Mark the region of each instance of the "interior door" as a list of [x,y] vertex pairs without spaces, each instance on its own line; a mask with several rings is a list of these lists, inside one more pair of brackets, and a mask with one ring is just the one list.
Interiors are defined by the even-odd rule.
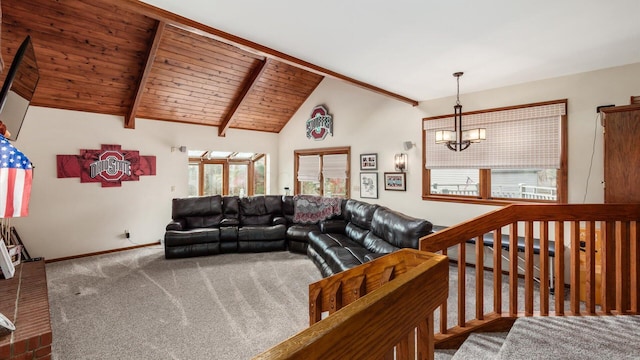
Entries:
[[603,109],[605,131],[604,136],[604,172],[605,190],[604,195],[605,203],[640,203],[640,105],[630,105]]

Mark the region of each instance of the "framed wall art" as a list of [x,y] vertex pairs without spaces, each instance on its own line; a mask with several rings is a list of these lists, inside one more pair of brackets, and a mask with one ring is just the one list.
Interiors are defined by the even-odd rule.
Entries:
[[360,198],[369,198],[378,199],[378,175],[377,171],[372,173],[360,173]]
[[377,155],[376,153],[372,153],[370,154],[361,154],[360,157],[360,170],[377,170]]
[[402,172],[384,172],[384,178],[385,190],[402,191],[406,191],[406,173]]

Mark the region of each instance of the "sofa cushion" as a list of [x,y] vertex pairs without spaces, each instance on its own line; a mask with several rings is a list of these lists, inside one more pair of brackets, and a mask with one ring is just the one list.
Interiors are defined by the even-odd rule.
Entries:
[[165,247],[183,246],[197,244],[214,243],[218,243],[220,239],[220,230],[216,228],[210,228],[208,229],[196,229],[184,231],[166,231],[164,241]]
[[282,196],[282,212],[287,221],[288,224],[294,223],[293,219],[294,217],[294,205],[293,196],[289,195],[285,195],[287,196]]
[[192,216],[186,217],[186,223],[187,229],[203,228],[216,227],[220,225],[220,221],[224,218],[222,214],[216,214],[218,215],[204,216]]
[[172,218],[175,219],[183,218],[193,216],[204,216],[222,214],[222,196],[218,195],[206,196],[191,198],[174,198],[172,201]]
[[375,204],[370,204],[351,199],[348,199],[345,208],[345,219],[355,225],[361,228],[366,229],[370,229],[371,222],[375,211],[379,206]]
[[394,252],[399,248],[393,245],[381,238],[377,236],[372,232],[369,232],[366,236],[363,241],[363,246],[371,253],[382,253],[384,254]]
[[236,196],[224,196],[223,199],[223,213],[225,219],[238,219],[240,211],[239,208],[239,198]]
[[282,216],[283,212],[282,196],[276,195],[263,195],[264,200],[264,204],[266,212],[272,215],[277,216]]
[[409,216],[389,209],[384,207],[380,207],[374,212],[371,224],[371,230],[373,234],[394,246],[400,248],[411,248],[418,249],[420,238],[429,234],[432,232],[432,224],[426,220],[414,218]]
[[286,225],[265,226],[253,226],[249,225],[238,228],[238,241],[260,241],[283,240],[285,239]]
[[239,200],[241,216],[249,216],[264,215],[268,213],[265,204],[265,200],[263,196],[257,196],[253,197],[244,197]]

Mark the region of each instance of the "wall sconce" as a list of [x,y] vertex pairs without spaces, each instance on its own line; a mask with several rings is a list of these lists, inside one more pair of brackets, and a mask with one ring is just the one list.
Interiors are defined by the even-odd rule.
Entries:
[[180,146],[178,147],[171,147],[171,152],[175,152],[173,151],[178,150],[183,153],[188,151],[186,146]]
[[406,153],[399,153],[401,154],[397,154],[394,156],[395,170],[398,171],[403,172],[407,170],[408,161],[408,157]]

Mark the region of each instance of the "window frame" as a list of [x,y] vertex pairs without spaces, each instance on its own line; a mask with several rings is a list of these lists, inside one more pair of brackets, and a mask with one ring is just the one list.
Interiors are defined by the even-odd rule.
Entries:
[[218,164],[223,165],[223,173],[222,177],[223,181],[222,188],[224,197],[229,194],[229,165],[248,165],[247,193],[246,196],[254,196],[254,173],[255,169],[254,165],[256,161],[265,158],[265,193],[268,193],[267,181],[266,177],[268,165],[266,159],[266,154],[259,154],[255,157],[249,160],[241,159],[243,160],[223,159],[210,159],[194,157],[188,159],[188,165],[198,165],[198,196],[203,196],[204,184],[204,166],[207,164]]
[[299,156],[320,155],[320,176],[319,180],[320,186],[320,192],[321,196],[324,196],[324,177],[322,173],[323,155],[344,154],[347,156],[347,166],[346,191],[345,198],[350,198],[351,176],[351,161],[350,146],[344,147],[317,148],[313,149],[294,150],[294,171],[293,175],[294,187],[294,195],[300,194],[301,186],[300,181],[298,181],[297,177],[299,165]]
[[[437,201],[467,203],[493,205],[504,205],[523,202],[530,203],[555,203],[564,204],[568,202],[568,191],[567,187],[568,181],[568,114],[561,115],[560,122],[560,131],[561,135],[560,146],[560,168],[556,170],[557,200],[524,199],[520,198],[515,199],[499,198],[493,198],[491,195],[491,169],[484,168],[479,170],[479,196],[435,194],[431,194],[431,170],[426,168],[427,152],[426,153],[426,131],[422,129],[422,148],[425,149],[422,154],[422,199],[429,201]],[[568,100],[566,99],[519,105],[506,107],[487,109],[463,113],[463,121],[464,115],[468,115],[508,110],[562,103],[567,107]],[[423,118],[421,122],[455,116],[452,114],[439,116]]]

